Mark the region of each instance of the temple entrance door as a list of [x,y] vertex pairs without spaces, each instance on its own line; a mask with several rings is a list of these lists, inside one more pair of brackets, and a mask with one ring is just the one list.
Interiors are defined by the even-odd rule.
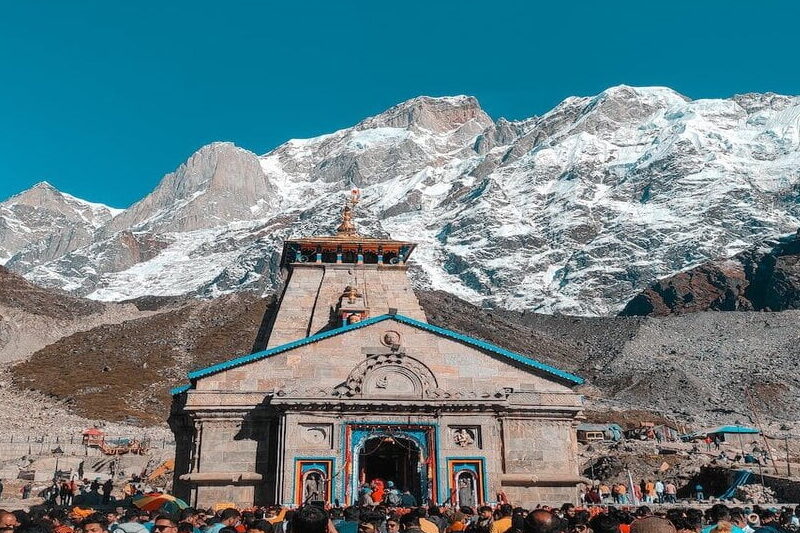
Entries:
[[477,486],[477,482],[473,473],[468,471],[461,471],[456,477],[456,485],[457,489],[456,494],[456,502],[459,507],[465,506],[474,508],[478,506]]
[[416,444],[410,439],[387,436],[381,436],[366,440],[358,455],[359,475],[360,481],[370,483],[377,479],[385,482],[392,481],[397,489],[402,493],[407,488],[416,499],[421,502],[422,491],[420,473],[420,451]]

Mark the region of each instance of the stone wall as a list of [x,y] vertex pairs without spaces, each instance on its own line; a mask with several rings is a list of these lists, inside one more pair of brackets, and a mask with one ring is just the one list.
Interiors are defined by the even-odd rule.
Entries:
[[243,367],[227,370],[198,380],[195,390],[190,391],[187,406],[192,404],[191,396],[206,391],[267,391],[274,388],[296,390],[332,388],[342,383],[350,371],[363,361],[370,350],[376,353],[389,350],[381,344],[385,334],[390,332],[399,336],[401,348],[407,355],[424,362],[437,379],[439,388],[455,393],[462,393],[476,397],[497,392],[502,387],[509,387],[515,390],[544,391],[564,394],[570,400],[568,405],[579,403],[579,397],[568,387],[534,370],[526,370],[500,356],[488,353],[459,342],[392,320],[387,320],[258,360]]
[[405,267],[385,265],[321,264],[310,263],[293,267],[284,292],[279,310],[268,343],[269,349],[319,332],[330,325],[332,314],[346,286],[356,287],[363,296],[372,316],[387,314],[392,307],[399,313],[424,322],[426,317],[410,285]]
[[[0,461],[12,460],[26,456],[52,455],[53,450],[60,449],[63,456],[104,457],[103,453],[99,448],[84,446],[81,434],[51,435],[20,433],[6,433],[0,436]],[[161,438],[149,438],[145,436],[127,436],[123,437],[117,436],[107,436],[106,439],[109,444],[125,439],[129,440],[136,439],[148,441],[151,448],[161,450],[170,450],[175,448],[174,440]]]
[[274,466],[270,463],[274,460],[269,453],[278,447],[273,441],[273,422],[265,419],[253,419],[246,415],[240,418],[230,417],[222,420],[208,419],[200,423],[197,454],[194,471],[188,474],[195,477],[195,492],[189,497],[194,505],[207,506],[220,501],[235,503],[242,506],[270,502],[270,489],[274,484]]

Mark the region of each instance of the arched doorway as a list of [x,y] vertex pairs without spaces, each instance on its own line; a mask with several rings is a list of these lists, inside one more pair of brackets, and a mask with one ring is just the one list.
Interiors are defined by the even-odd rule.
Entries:
[[303,479],[303,504],[316,501],[328,501],[328,496],[327,492],[328,484],[324,472],[315,469],[304,472]]
[[422,476],[425,467],[419,447],[412,439],[387,435],[381,435],[365,440],[358,453],[358,474],[360,483],[372,483],[377,480],[384,483],[391,481],[400,491],[409,490],[419,503],[423,501]]
[[459,507],[465,506],[475,508],[480,503],[478,499],[478,485],[474,473],[466,470],[463,470],[456,475],[456,502]]

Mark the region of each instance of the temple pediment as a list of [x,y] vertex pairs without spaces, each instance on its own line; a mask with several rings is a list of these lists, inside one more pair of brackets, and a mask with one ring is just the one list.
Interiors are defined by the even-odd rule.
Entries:
[[369,355],[365,360],[352,369],[346,381],[341,385],[335,388],[334,395],[345,397],[381,398],[415,398],[422,399],[430,396],[437,391],[438,387],[435,376],[427,366],[419,360],[404,353],[391,352]]
[[[246,391],[255,388],[297,390],[296,381],[308,379],[315,389],[329,391],[330,396],[347,397],[389,397],[446,398],[467,393],[483,395],[497,392],[499,379],[512,388],[529,390],[531,382],[544,389],[568,391],[570,386],[584,382],[577,376],[478,339],[399,315],[383,315],[308,337],[261,352],[241,357],[189,373],[189,377],[196,389],[211,388]],[[362,353],[377,345],[385,345],[378,353]],[[467,389],[457,383],[460,378],[470,379]],[[188,389],[182,388],[173,392],[182,393]]]

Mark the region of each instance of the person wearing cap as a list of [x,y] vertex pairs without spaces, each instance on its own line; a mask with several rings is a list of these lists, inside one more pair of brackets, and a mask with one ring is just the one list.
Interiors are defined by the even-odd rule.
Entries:
[[367,485],[363,485],[360,490],[358,502],[359,506],[366,507],[375,505],[372,497],[372,489]]
[[630,528],[630,533],[677,533],[677,530],[673,524],[668,520],[664,518],[653,516],[646,516],[646,517],[638,519],[631,523]]
[[395,486],[393,481],[388,481],[386,485],[386,490],[384,496],[384,502],[388,505],[394,507],[400,506],[402,503],[402,499],[399,490]]

